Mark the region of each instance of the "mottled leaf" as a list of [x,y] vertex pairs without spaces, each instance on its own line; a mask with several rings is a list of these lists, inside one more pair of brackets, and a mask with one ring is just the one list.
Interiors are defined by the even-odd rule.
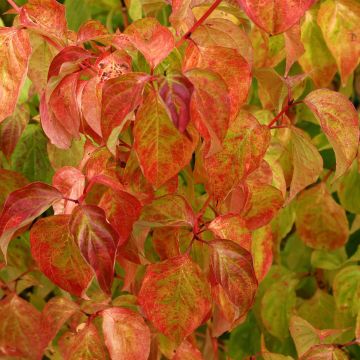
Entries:
[[360,30],[358,25],[360,21],[360,5],[358,1],[350,0],[328,0],[321,4],[317,19],[318,24],[321,29],[326,43],[336,61],[341,77],[344,86],[347,82],[349,77],[358,65],[360,56]]
[[137,113],[133,132],[135,140],[134,146],[143,172],[149,182],[158,188],[174,176],[189,163],[198,138],[193,128],[189,126],[184,134],[180,133],[173,124],[159,95],[151,92],[147,97]]
[[200,351],[193,343],[188,340],[185,340],[176,350],[174,357],[172,357],[172,360],[204,360]]
[[315,345],[299,359],[302,360],[345,360],[349,359],[346,353],[335,345]]
[[61,193],[55,188],[43,183],[38,182],[34,182],[10,193],[5,202],[0,217],[0,247],[5,257],[6,257],[7,249],[9,243],[14,234],[20,229],[30,224],[35,218],[39,216],[57,201],[61,199],[62,197]]
[[104,333],[105,343],[112,359],[146,360],[148,359],[150,351],[150,330],[140,315],[131,310],[123,308],[110,308],[105,310],[101,313],[103,320],[102,328]]
[[217,283],[221,284],[229,298],[235,305],[239,307],[239,316],[244,316],[251,307],[253,303],[257,287],[257,282],[252,262],[252,257],[250,253],[234,242],[225,240],[215,240],[210,243],[212,248],[211,261],[211,268],[214,278]]
[[300,20],[306,11],[314,2],[314,0],[292,0],[288,1],[278,0],[274,1],[270,0],[261,1],[255,0],[237,0],[251,20],[262,29],[271,34],[277,34],[285,31]]
[[119,236],[112,226],[107,222],[104,210],[94,205],[83,205],[75,208],[71,216],[69,225],[71,234],[73,235],[80,249],[82,255],[94,270],[100,286],[106,293],[110,293],[114,272],[114,267],[116,252],[119,241]]
[[31,52],[31,47],[29,37],[25,29],[19,29],[10,27],[0,27],[0,46],[1,50],[0,59],[0,100],[2,105],[0,112],[0,122],[12,114],[15,108],[20,91],[25,79],[28,67],[29,60]]
[[20,174],[9,170],[1,169],[0,170],[0,211],[8,195],[12,192],[26,185],[27,185],[28,182],[25,177],[24,177]]
[[70,215],[58,215],[41,219],[34,225],[30,232],[31,252],[40,269],[50,280],[63,289],[77,296],[82,296],[89,285],[94,275],[93,271],[83,258],[77,245],[69,229]]
[[319,89],[308,94],[304,101],[318,119],[323,131],[334,149],[336,157],[336,170],[334,180],[344,174],[349,167],[356,156],[359,143],[359,124],[358,115],[352,103],[342,94],[326,89]]
[[327,189],[325,184],[321,183],[313,187],[302,192],[297,200],[296,207],[296,226],[298,234],[306,245],[312,248],[317,249],[331,250],[341,247],[346,243],[348,236],[348,223],[344,209],[336,203]]
[[143,310],[145,315],[153,324],[160,331],[178,344],[182,342],[184,338],[191,334],[206,318],[211,308],[210,295],[210,288],[206,278],[198,266],[192,261],[188,255],[183,255],[155,264],[148,265],[139,295],[139,302]]
[[357,162],[354,162],[349,171],[341,178],[338,189],[337,188],[337,193],[339,197],[340,203],[347,211],[358,214],[360,211],[360,174],[358,170]]

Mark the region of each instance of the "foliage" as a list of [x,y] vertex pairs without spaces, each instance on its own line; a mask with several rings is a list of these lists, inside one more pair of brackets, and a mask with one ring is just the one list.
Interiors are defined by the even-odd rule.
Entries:
[[205,360],[228,359],[360,359],[360,333],[360,231],[359,118],[357,109],[360,97],[360,3],[356,0],[125,0],[32,0],[0,2],[3,13],[0,37],[0,359],[48,359]]

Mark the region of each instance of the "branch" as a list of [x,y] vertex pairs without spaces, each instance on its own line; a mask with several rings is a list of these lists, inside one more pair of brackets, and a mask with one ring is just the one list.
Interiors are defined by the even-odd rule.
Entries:
[[18,13],[20,13],[21,9],[13,0],[7,0],[8,4]]
[[210,7],[198,21],[192,26],[190,30],[189,30],[179,39],[175,45],[177,48],[181,46],[191,35],[211,14],[217,7],[221,2],[223,0],[215,0],[215,1]]

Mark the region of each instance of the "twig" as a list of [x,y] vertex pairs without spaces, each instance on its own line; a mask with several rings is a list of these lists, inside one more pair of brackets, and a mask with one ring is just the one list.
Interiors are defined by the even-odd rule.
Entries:
[[7,1],[12,8],[18,13],[20,13],[21,9],[13,0],[7,0]]
[[334,171],[335,170],[331,168],[331,169],[328,170],[328,171],[322,180],[325,184],[329,178]]
[[273,125],[292,107],[297,105],[301,103],[302,102],[295,102],[292,100],[290,100],[287,104],[274,118],[268,125],[269,128],[273,128]]
[[129,26],[129,22],[127,9],[126,4],[124,0],[121,0],[121,10],[124,23],[124,28],[127,28]]
[[215,0],[215,1],[210,7],[198,21],[179,39],[175,45],[177,48],[181,46],[201,24],[206,20],[217,7],[221,2],[223,0]]

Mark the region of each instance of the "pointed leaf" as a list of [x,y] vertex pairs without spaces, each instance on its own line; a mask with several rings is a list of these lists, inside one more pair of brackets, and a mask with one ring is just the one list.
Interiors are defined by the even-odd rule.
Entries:
[[154,18],[143,18],[145,19],[138,20],[134,22],[127,28],[125,32],[129,37],[129,39],[133,44],[144,56],[149,63],[151,68],[155,68],[160,62],[166,58],[173,49],[175,45],[174,37],[173,36],[169,29],[163,26]]
[[242,110],[237,117],[231,124],[227,132],[226,137],[223,143],[223,150],[215,154],[204,159],[204,164],[208,177],[208,182],[207,187],[210,193],[217,199],[224,199],[232,189],[240,183],[245,177],[258,168],[264,156],[270,141],[270,132],[267,126],[260,125],[254,116],[248,112]]
[[356,156],[359,142],[359,124],[358,115],[352,103],[342,94],[326,89],[319,89],[308,94],[304,101],[318,119],[324,133],[325,133],[334,149],[336,157],[336,171],[334,180],[344,174],[349,167]]
[[301,19],[305,12],[314,2],[314,0],[292,0],[288,1],[278,0],[274,1],[270,0],[261,1],[253,0],[237,0],[246,13],[254,23],[267,32],[273,34],[284,32]]
[[321,30],[317,24],[316,19],[316,12],[312,10],[306,13],[305,18],[301,26],[301,41],[305,49],[305,53],[299,58],[299,62],[304,71],[312,78],[317,87],[326,87],[330,83],[336,72],[336,62],[328,49],[324,40]]
[[135,110],[140,104],[142,100],[142,94],[149,77],[146,73],[129,73],[110,80],[105,83],[102,92],[102,115],[101,127],[104,138],[107,139],[114,128],[122,124],[128,114]]
[[233,214],[228,214],[226,215],[218,216],[208,225],[208,229],[214,233],[216,237],[233,241],[238,244],[246,250],[250,251],[251,245],[252,235],[250,231],[246,226],[246,222],[241,216]]
[[208,70],[193,69],[185,73],[186,77],[190,80],[194,87],[190,105],[190,116],[197,129],[208,144],[208,155],[221,149],[221,144],[225,136],[229,123],[230,100],[226,85],[220,76]]
[[102,326],[106,345],[112,359],[146,360],[148,359],[150,351],[150,331],[143,319],[140,315],[131,310],[123,308],[109,308],[102,312],[103,323]]
[[96,40],[96,39],[106,35],[108,34],[108,30],[106,28],[102,23],[96,20],[89,20],[87,21],[81,25],[77,33],[77,42],[80,43],[92,40]]
[[318,14],[317,21],[322,31],[326,43],[336,61],[341,77],[344,86],[347,82],[349,77],[358,65],[360,56],[360,30],[358,25],[360,21],[360,5],[358,1],[350,0],[328,0],[321,4]]
[[22,358],[32,360],[40,360],[47,345],[47,341],[41,328],[41,314],[28,302],[14,294],[8,296],[0,302],[0,356],[6,358]]
[[302,56],[305,51],[305,49],[301,41],[301,29],[300,24],[296,23],[289,29],[284,33],[285,42],[286,58],[286,66],[285,75],[288,74],[293,64]]
[[76,335],[72,340],[66,356],[64,360],[102,360],[107,359],[107,353],[105,347],[101,338],[95,326],[91,323],[81,330]]
[[345,352],[337,347],[336,345],[315,345],[299,359],[302,360],[335,360],[333,359],[340,360],[348,360],[349,358]]
[[197,265],[191,261],[188,255],[182,255],[157,264],[151,264],[147,268],[141,289],[139,295],[139,302],[147,318],[153,323],[156,328],[178,344],[180,344],[184,338],[191,334],[196,328],[202,324],[211,308],[210,295],[210,288],[206,278]]
[[35,218],[39,216],[57,201],[61,199],[62,197],[61,193],[55,188],[43,183],[37,182],[25,186],[13,192],[7,197],[0,216],[0,247],[5,257],[6,257],[7,249],[9,243],[14,234],[20,229],[31,223]]
[[193,343],[188,340],[185,340],[176,350],[174,357],[172,357],[172,360],[204,360],[200,351]]
[[323,169],[323,161],[318,151],[304,132],[294,127],[291,127],[291,139],[293,163],[294,169],[290,187],[290,192],[287,201],[290,202],[298,193],[317,180]]
[[94,270],[100,286],[106,293],[110,293],[114,272],[114,267],[116,252],[119,241],[119,236],[106,219],[104,210],[94,205],[83,205],[75,208],[71,216],[69,225],[71,234],[73,235],[80,249],[81,253],[85,259]]
[[297,200],[296,207],[296,226],[298,234],[306,245],[312,248],[317,249],[331,250],[341,247],[346,243],[349,233],[348,224],[345,211],[341,206],[336,203],[327,189],[325,184],[321,183],[307,190],[303,191]]
[[151,92],[147,97],[137,113],[133,132],[135,140],[134,146],[143,172],[149,182],[158,188],[174,176],[189,163],[198,139],[197,135],[193,128],[188,125],[187,133],[181,134],[173,124],[158,94]]
[[237,244],[233,242],[225,240],[215,240],[210,243],[212,248],[211,263],[211,268],[215,279],[217,283],[221,284],[229,298],[233,303],[239,307],[239,316],[244,316],[251,307],[253,303],[257,287],[257,282],[252,262],[252,258],[250,253]]
[[50,280],[63,289],[77,296],[82,296],[87,288],[94,275],[93,271],[83,258],[77,245],[68,228],[70,219],[70,215],[58,215],[39,220],[33,227],[30,232],[31,252],[40,269]]
[[140,224],[145,226],[158,227],[172,226],[177,227],[184,226],[189,227],[193,227],[196,219],[192,209],[186,200],[181,195],[165,195],[154,200],[143,208],[139,223]]
[[0,100],[2,105],[0,111],[0,123],[8,116],[12,115],[16,105],[20,90],[25,80],[31,51],[31,47],[29,37],[25,29],[21,29],[4,27],[0,27],[0,46],[1,50],[0,61]]

